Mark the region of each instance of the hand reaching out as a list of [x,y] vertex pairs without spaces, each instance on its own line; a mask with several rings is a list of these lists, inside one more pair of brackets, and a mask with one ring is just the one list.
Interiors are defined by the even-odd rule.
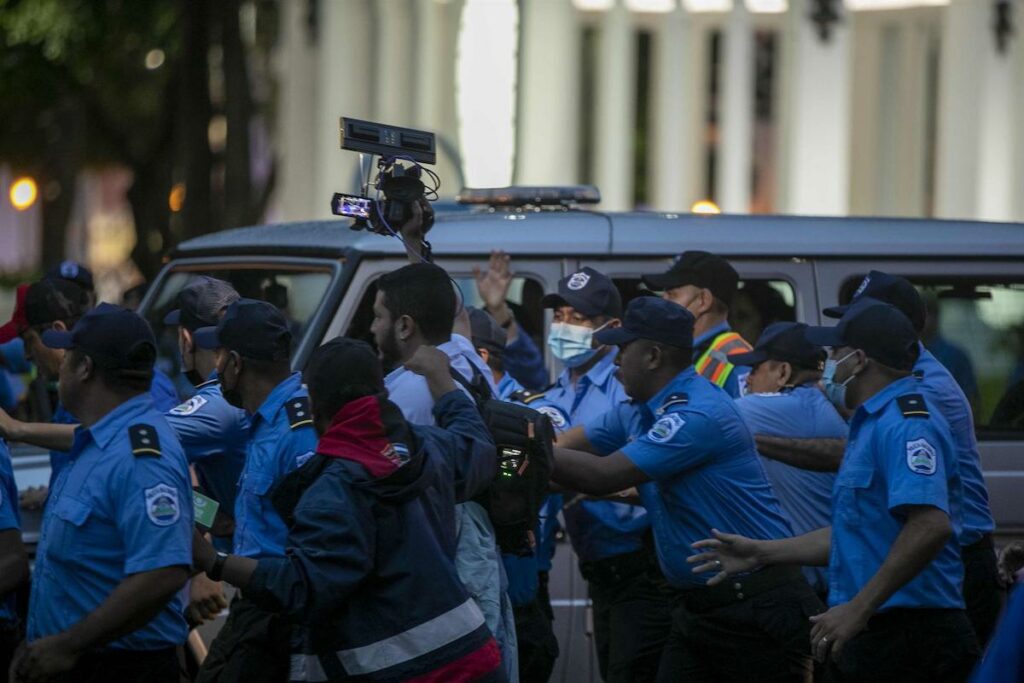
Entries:
[[706,582],[710,586],[720,583],[732,575],[752,570],[762,564],[759,560],[759,547],[757,541],[738,535],[722,533],[716,529],[712,529],[713,538],[701,540],[691,544],[694,549],[706,551],[687,558],[687,563],[698,565],[692,568],[692,573],[718,572]]

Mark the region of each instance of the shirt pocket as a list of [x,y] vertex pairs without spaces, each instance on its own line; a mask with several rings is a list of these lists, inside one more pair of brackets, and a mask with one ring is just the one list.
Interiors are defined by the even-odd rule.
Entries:
[[866,467],[848,468],[840,473],[836,480],[834,504],[841,522],[855,525],[879,519],[880,513],[878,505],[872,502],[871,490],[875,475],[875,470]]
[[82,554],[80,550],[87,547],[94,540],[89,533],[86,524],[93,513],[92,505],[70,497],[63,497],[56,502],[53,512],[53,526],[50,532],[48,554],[56,559],[80,561]]

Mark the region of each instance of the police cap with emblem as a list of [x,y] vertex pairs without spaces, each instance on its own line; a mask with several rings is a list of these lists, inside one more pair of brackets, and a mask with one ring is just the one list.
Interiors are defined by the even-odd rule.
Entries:
[[590,267],[586,267],[558,281],[558,293],[551,293],[544,296],[541,301],[543,308],[554,308],[569,306],[587,317],[602,315],[616,318],[622,316],[622,305],[621,296],[616,286],[609,277]]
[[65,260],[59,264],[50,268],[47,272],[45,278],[52,280],[61,280],[75,283],[88,292],[94,291],[94,280],[90,270],[78,262],[71,260]]
[[669,270],[662,274],[644,275],[642,280],[646,286],[656,291],[664,291],[678,287],[690,285],[709,290],[715,298],[730,306],[738,287],[739,277],[737,272],[724,258],[705,251],[694,250],[684,252],[677,257]]
[[870,298],[897,307],[911,322],[915,330],[919,333],[924,329],[926,318],[926,303],[912,283],[903,277],[892,275],[872,269],[861,283],[848,304],[826,308],[823,312],[827,317],[841,318],[853,303],[863,298]]
[[110,303],[102,303],[82,317],[70,331],[48,330],[42,334],[42,341],[47,347],[57,349],[76,349],[89,356],[97,366],[112,370],[124,370],[152,372],[156,354],[156,341],[149,324],[138,314]]
[[805,333],[807,324],[792,322],[777,322],[764,329],[754,349],[748,352],[730,355],[729,362],[737,366],[756,366],[768,360],[783,361],[802,368],[820,369],[826,356],[823,349],[807,340]]
[[682,306],[657,297],[646,296],[633,299],[628,306],[621,327],[599,330],[594,336],[600,344],[619,345],[641,339],[645,339],[681,349],[691,349],[693,345],[693,334],[694,316]]
[[223,347],[236,352],[244,358],[268,361],[286,360],[290,357],[292,337],[287,321],[278,309],[266,301],[242,298],[230,304],[216,327],[204,327],[195,331],[194,340],[199,347],[209,349]]
[[861,297],[848,307],[837,325],[830,327],[808,327],[805,331],[806,338],[813,344],[832,347],[850,347],[862,350],[869,358],[890,368],[907,371],[911,370],[919,355],[917,335],[909,319],[894,306],[866,297]]
[[180,325],[193,332],[202,327],[215,327],[225,309],[241,297],[228,282],[207,276],[199,276],[179,292],[176,302],[176,308],[170,311],[164,319],[165,325]]

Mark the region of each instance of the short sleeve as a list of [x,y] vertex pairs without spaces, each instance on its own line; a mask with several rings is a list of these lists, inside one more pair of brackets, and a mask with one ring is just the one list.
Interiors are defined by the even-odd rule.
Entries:
[[876,452],[881,455],[879,467],[885,473],[889,511],[895,511],[902,506],[932,506],[950,514],[947,466],[955,457],[950,436],[943,433],[944,426],[932,418],[899,418],[900,422],[891,430],[879,430],[874,438],[886,441],[876,444]]
[[608,455],[620,449],[628,443],[631,433],[630,424],[638,420],[637,407],[624,402],[584,424],[584,431],[587,438],[598,454]]
[[666,479],[703,464],[711,457],[719,440],[714,424],[702,414],[675,410],[659,418],[649,430],[621,450],[638,468],[654,480]]
[[197,395],[165,414],[165,418],[175,432],[189,462],[191,463],[213,455],[244,450],[245,443],[248,433],[248,422],[243,411],[227,405],[218,405],[201,395]]
[[117,468],[113,473],[117,480],[114,489],[117,527],[121,534],[125,549],[125,574],[132,574],[172,566],[187,566],[191,564],[192,522],[193,518],[191,489],[188,484],[187,469],[180,455],[166,453],[158,457],[132,457],[134,461]]

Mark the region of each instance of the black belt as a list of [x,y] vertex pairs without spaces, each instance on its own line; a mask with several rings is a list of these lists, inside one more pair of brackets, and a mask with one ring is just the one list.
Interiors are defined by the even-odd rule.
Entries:
[[714,586],[707,586],[690,589],[675,589],[674,597],[690,612],[701,613],[741,602],[796,580],[803,580],[803,576],[799,568],[794,566],[774,566],[761,569],[750,574],[727,578],[725,581]]
[[599,560],[580,563],[580,573],[587,582],[600,586],[613,585],[630,578],[643,574],[656,566],[655,560],[650,551],[645,549],[638,551],[617,555]]
[[994,551],[995,548],[993,538],[991,533],[986,533],[976,542],[962,548],[961,550],[961,554],[972,552],[992,550]]
[[942,619],[953,618],[960,614],[966,616],[966,610],[958,608],[893,608],[874,615],[868,621],[866,630],[907,627],[922,623],[933,624]]

